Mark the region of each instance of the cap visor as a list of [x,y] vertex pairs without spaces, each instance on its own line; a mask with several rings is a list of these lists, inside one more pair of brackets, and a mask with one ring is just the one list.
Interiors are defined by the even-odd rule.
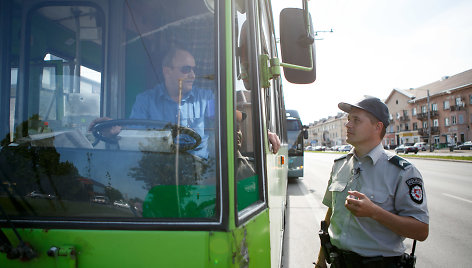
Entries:
[[353,105],[347,103],[341,102],[338,104],[338,108],[347,113],[349,113]]

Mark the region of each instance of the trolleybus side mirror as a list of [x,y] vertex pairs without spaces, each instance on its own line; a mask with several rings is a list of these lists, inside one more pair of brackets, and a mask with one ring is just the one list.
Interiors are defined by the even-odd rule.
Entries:
[[304,139],[308,139],[308,126],[304,125],[303,126],[303,135]]
[[306,7],[304,9],[290,8],[283,9],[280,14],[280,39],[282,59],[283,63],[279,63],[284,69],[285,78],[291,83],[302,84],[308,84],[314,82],[316,78],[315,55],[314,34],[311,17]]

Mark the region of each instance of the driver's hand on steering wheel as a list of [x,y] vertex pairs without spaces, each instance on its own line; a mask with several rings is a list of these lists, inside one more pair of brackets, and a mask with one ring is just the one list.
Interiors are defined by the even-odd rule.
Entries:
[[[108,128],[104,128],[104,129],[100,131],[103,136],[109,138],[117,136],[121,131],[122,127],[118,125],[116,125]],[[107,117],[102,117],[96,119],[91,122],[88,128],[88,131],[91,131],[94,126],[98,123],[110,120],[112,120],[111,118]]]

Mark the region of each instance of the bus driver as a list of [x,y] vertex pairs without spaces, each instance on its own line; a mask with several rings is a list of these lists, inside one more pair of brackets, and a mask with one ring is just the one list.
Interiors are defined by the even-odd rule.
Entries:
[[[180,126],[187,127],[192,129],[199,134],[202,139],[199,146],[189,152],[204,159],[208,159],[208,135],[205,131],[205,122],[214,117],[214,95],[211,90],[194,87],[196,62],[194,58],[190,52],[184,49],[176,47],[171,47],[165,55],[162,62],[162,71],[164,78],[164,83],[157,84],[154,88],[144,91],[137,96],[130,115],[130,119],[144,119],[155,120],[177,124],[178,113],[180,109]],[[121,126],[115,126],[104,131],[103,135],[109,137],[115,136],[119,134],[121,130]],[[91,127],[100,121],[111,120],[105,117],[94,120],[91,124]],[[181,99],[179,108],[179,80],[182,80],[182,86]]]

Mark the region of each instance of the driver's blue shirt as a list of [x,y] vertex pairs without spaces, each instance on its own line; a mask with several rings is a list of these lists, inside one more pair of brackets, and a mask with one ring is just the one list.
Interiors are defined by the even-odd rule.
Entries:
[[[190,128],[201,136],[201,144],[196,148],[189,152],[204,159],[208,159],[208,133],[205,133],[205,124],[210,124],[214,119],[214,95],[211,90],[193,87],[193,89],[182,97],[180,108],[180,124],[181,126]],[[137,95],[136,100],[132,108],[130,119],[144,119],[155,120],[177,124],[178,113],[179,109],[178,105],[168,94],[164,84],[158,84],[155,87]],[[207,129],[210,127],[206,125]]]

